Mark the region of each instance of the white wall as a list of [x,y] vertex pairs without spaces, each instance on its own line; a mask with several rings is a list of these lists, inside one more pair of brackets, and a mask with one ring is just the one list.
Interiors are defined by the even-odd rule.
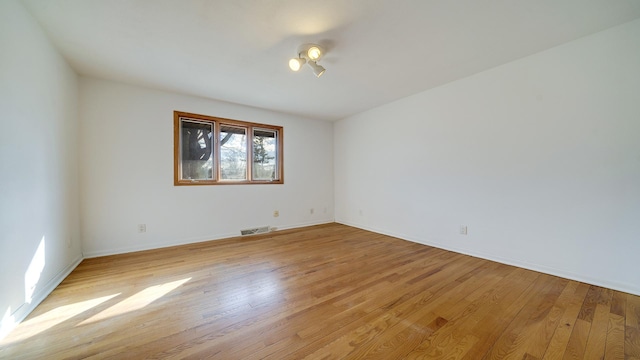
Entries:
[[[419,242],[634,293],[640,293],[640,19],[617,27],[342,120],[335,124],[334,137],[336,221]],[[468,236],[457,234],[461,224],[468,225]]]
[[[240,229],[266,225],[275,226],[281,229],[333,221],[333,162],[332,123],[305,119],[249,107],[88,78],[81,78],[80,85],[81,100],[80,111],[82,120],[80,145],[81,153],[81,201],[83,250],[85,257],[90,257],[220,238],[239,235]],[[285,185],[173,186],[173,114],[174,110],[283,126]],[[147,224],[147,233],[138,233],[137,224]],[[273,210],[280,210],[279,218],[273,217]]]
[[38,25],[18,1],[0,1],[0,110],[2,114],[0,136],[0,306],[2,320],[0,339],[19,321],[23,319],[81,260],[78,207],[77,134],[78,117],[77,112],[78,81],[75,74],[49,42]]

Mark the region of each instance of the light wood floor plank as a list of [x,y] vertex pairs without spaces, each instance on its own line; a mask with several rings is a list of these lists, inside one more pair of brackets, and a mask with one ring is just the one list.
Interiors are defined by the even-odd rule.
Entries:
[[575,322],[589,288],[589,285],[582,283],[573,282],[569,284],[577,284],[574,291],[563,315],[551,339],[543,357],[543,360],[550,360],[563,359]]
[[635,296],[629,294],[626,299],[626,303],[625,320],[626,325],[640,330],[640,296]]
[[640,359],[640,297],[430,247],[342,225],[328,224],[264,234],[84,260],[21,325],[0,342],[0,359],[121,359],[125,358],[202,359],[468,359],[580,359],[585,358]]
[[614,314],[610,314],[609,319],[609,325],[607,330],[606,345],[606,349],[604,358],[605,360],[622,359],[624,358],[625,329],[624,323],[624,319],[618,315]]
[[625,359],[636,360],[634,359],[640,360],[640,330],[627,326],[625,329],[625,343],[624,345]]
[[591,323],[586,321],[582,319],[576,319],[569,341],[565,350],[563,359],[568,360],[583,359],[584,354]]
[[600,304],[596,306],[591,326],[589,335],[587,340],[584,359],[591,359],[596,360],[601,359],[604,357],[610,311],[610,307]]

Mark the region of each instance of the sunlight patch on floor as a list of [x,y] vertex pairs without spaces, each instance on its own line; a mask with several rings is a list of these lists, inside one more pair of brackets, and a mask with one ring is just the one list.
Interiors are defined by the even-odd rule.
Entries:
[[3,339],[15,328],[17,324],[15,320],[15,318],[12,314],[11,307],[8,307],[4,315],[3,316],[1,323],[0,332],[0,345],[2,340]]
[[105,296],[71,304],[57,307],[43,314],[27,320],[21,323],[9,336],[6,340],[10,342],[17,342],[34,336],[76,316],[121,294],[119,293],[111,295]]
[[171,291],[177,288],[191,279],[191,277],[187,278],[149,287],[131,296],[86,320],[83,321],[77,325],[85,325],[137,310],[141,309],[158,299],[162,297]]

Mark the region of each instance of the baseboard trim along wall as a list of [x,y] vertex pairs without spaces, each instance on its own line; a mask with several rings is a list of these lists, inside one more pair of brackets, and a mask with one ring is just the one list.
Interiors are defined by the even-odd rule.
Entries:
[[[214,235],[203,237],[191,238],[183,239],[178,241],[153,243],[142,246],[134,246],[112,249],[101,251],[90,251],[84,252],[84,258],[91,258],[129,253],[133,252],[150,250],[168,247],[178,246],[225,239],[241,236],[239,228],[238,231],[233,233],[221,234]],[[300,223],[284,226],[276,226],[277,230],[284,230],[330,223],[334,223],[333,219],[329,220],[323,220],[315,222],[308,222]]]
[[43,301],[44,301],[52,291],[81,263],[84,258],[82,255],[78,255],[70,264],[42,287],[35,292],[30,303],[24,303],[18,308],[7,318],[3,319],[2,325],[0,329],[0,340],[8,334],[19,324]]
[[[421,244],[501,263],[568,279],[625,292],[636,295],[640,295],[640,289],[631,284],[621,283],[604,279],[589,278],[581,275],[532,263],[516,261],[478,252],[471,252],[422,239],[418,239],[402,234],[393,233],[382,230],[344,221],[334,221],[337,223]],[[124,249],[115,249],[110,251],[87,253],[79,256],[68,266],[34,294],[32,302],[23,304],[7,318],[5,318],[0,329],[0,339],[2,339],[29,315],[85,258],[89,258],[155,249],[164,247],[177,246],[236,237],[240,237],[239,233],[223,234],[213,237],[194,239],[185,239],[179,242],[165,243],[143,248],[137,247],[132,247]],[[285,227],[278,227],[276,231],[330,223],[335,222],[332,220],[290,225]]]
[[423,239],[418,239],[402,234],[393,233],[345,221],[340,221],[336,220],[337,223],[401,239],[458,253],[504,264],[518,267],[567,279],[624,292],[640,296],[640,288],[631,284],[618,282],[607,279],[601,279],[593,278],[537,264],[508,259],[488,254],[477,252],[472,252],[444,245],[444,244],[433,242]]

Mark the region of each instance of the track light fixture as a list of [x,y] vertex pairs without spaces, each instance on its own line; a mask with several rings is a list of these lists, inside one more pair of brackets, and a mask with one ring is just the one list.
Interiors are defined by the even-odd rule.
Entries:
[[316,61],[309,61],[308,63],[316,77],[321,77],[319,76],[323,75],[326,70],[325,68],[317,64]]
[[325,73],[326,69],[320,65],[317,64],[317,61],[323,56],[324,52],[322,48],[318,45],[314,44],[302,44],[298,49],[298,57],[289,60],[289,66],[292,71],[299,71],[302,66],[306,63],[311,67],[314,74],[319,77]]

